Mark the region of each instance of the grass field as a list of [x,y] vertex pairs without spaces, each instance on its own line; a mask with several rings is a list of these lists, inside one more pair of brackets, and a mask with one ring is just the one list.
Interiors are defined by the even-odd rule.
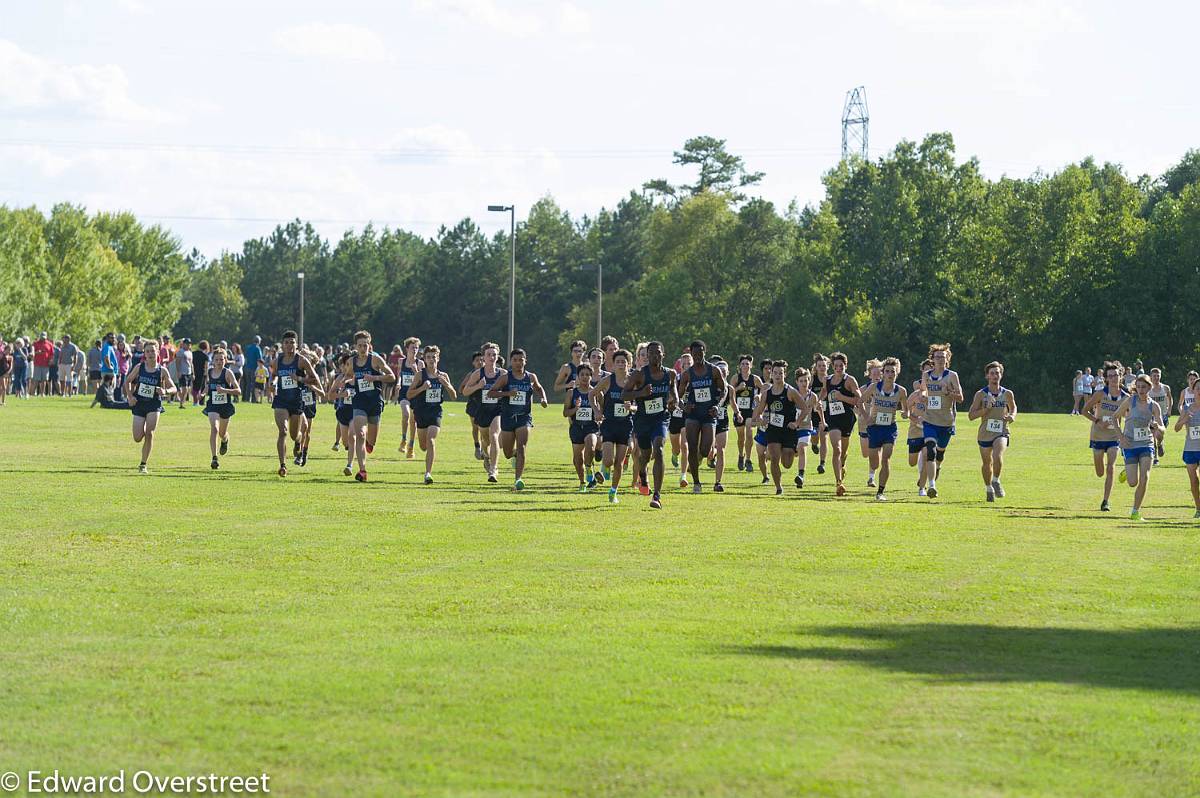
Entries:
[[628,493],[619,506],[575,493],[565,429],[556,409],[538,411],[525,494],[484,483],[461,411],[447,415],[436,485],[422,487],[420,461],[398,461],[399,412],[389,408],[367,485],[341,476],[341,457],[330,452],[332,411],[321,408],[309,465],[284,481],[275,476],[274,433],[267,408],[241,405],[232,425],[233,445],[219,472],[209,471],[206,420],[193,409],[164,416],[149,476],[139,476],[128,412],[87,410],[85,400],[11,400],[1,411],[6,479],[0,509],[0,771],[36,769],[98,775],[122,768],[167,773],[271,774],[272,795],[346,795],[1107,795],[1200,795],[1200,537],[1174,432],[1164,465],[1153,474],[1143,523],[1128,520],[1130,490],[1117,484],[1113,513],[1101,515],[1084,422],[1065,416],[1021,416],[1005,471],[1006,499],[985,505],[972,432],[952,445],[936,502],[916,498],[911,469],[898,466],[890,505],[871,502],[862,459],[852,454],[848,498],[835,499],[829,474],[778,499],[751,474],[729,474],[726,495],[667,493],[661,514]]

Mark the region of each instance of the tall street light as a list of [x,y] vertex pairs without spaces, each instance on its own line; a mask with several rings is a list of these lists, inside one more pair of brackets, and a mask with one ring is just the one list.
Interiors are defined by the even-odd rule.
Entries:
[[602,329],[602,285],[603,265],[602,262],[586,263],[580,265],[580,270],[585,271],[597,270],[597,329],[596,346],[599,346],[599,342],[603,338]]
[[515,346],[515,206],[509,205],[488,205],[488,212],[510,212],[511,271],[509,311],[508,342],[507,352],[511,352]]
[[298,332],[299,342],[302,347],[305,340],[304,335],[304,308],[305,304],[304,283],[305,273],[302,271],[296,273],[299,280],[299,317]]

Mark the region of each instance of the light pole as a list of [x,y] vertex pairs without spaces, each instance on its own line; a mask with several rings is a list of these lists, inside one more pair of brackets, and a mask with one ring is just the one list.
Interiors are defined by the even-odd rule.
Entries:
[[581,264],[579,268],[584,271],[589,271],[593,269],[597,270],[597,329],[596,346],[599,346],[599,342],[603,338],[602,329],[602,285],[603,265],[601,261],[594,263],[587,263]]
[[511,267],[508,338],[508,354],[514,349],[515,345],[515,206],[509,205],[488,205],[488,212],[510,212],[510,220]]
[[304,340],[304,307],[305,303],[304,286],[304,281],[305,273],[301,271],[296,273],[299,280],[299,318],[298,331],[299,343],[302,348]]

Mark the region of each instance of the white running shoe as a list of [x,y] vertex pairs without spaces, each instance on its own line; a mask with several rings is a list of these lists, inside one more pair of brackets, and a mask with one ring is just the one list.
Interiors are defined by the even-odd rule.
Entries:
[[1004,490],[999,479],[992,480],[991,486],[994,492],[996,497],[1000,498],[1004,498],[1005,494]]
[[920,487],[919,486],[917,495],[920,497],[926,497],[927,495],[926,489],[924,487]]

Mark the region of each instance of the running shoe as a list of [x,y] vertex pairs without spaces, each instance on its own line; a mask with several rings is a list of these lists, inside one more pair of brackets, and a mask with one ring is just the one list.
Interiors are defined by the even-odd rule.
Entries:
[[610,488],[608,494],[608,499],[609,503],[614,504],[618,503],[617,490],[616,488]]
[[293,456],[298,457],[300,450],[300,444],[299,440],[295,440],[293,448]]
[[1005,498],[1005,493],[999,479],[996,479],[992,481],[991,485],[996,497],[999,498]]
[[287,476],[288,472],[285,465],[281,465],[278,470],[278,476],[282,478]]
[[294,465],[299,466],[301,462],[300,454],[296,454],[293,459],[293,461]]
[[406,459],[414,459],[414,453],[413,446],[409,445],[407,449],[406,455]]
[[227,437],[220,442],[219,453],[222,456],[226,455],[228,450],[229,440]]
[[875,480],[873,475],[869,475],[866,483],[867,487],[875,487]]
[[715,470],[716,464],[715,458],[711,457],[707,459],[707,465],[709,469]]
[[673,469],[679,467],[679,455],[674,453],[673,452],[671,459]]
[[693,485],[692,490],[692,494],[698,494],[702,493],[702,485],[698,482]]
[[523,479],[518,478],[514,484],[514,489],[517,491],[522,491],[525,487]]
[[651,500],[649,504],[650,508],[655,509],[662,509],[661,500],[659,495],[655,494]]
[[360,469],[355,475],[356,481],[363,482],[367,482],[367,474],[365,470]]
[[724,489],[722,483],[716,482],[713,486],[713,492],[718,493],[723,493]]
[[299,465],[303,467],[307,465],[307,449],[302,449],[301,454],[300,461]]
[[918,494],[916,494],[920,497],[926,497],[927,495],[926,489],[923,487],[919,487],[918,490]]
[[586,493],[588,490],[588,486],[581,482],[578,486],[577,492],[582,493]]
[[480,447],[476,446],[474,455],[476,460],[483,460],[483,453]]
[[1159,442],[1156,447],[1156,457],[1162,457],[1165,455],[1163,443]]
[[927,496],[930,498],[937,498],[938,493],[935,485],[930,485],[927,490]]
[[598,484],[602,484],[608,480],[610,475],[607,468],[602,468],[599,472],[595,472],[594,476]]
[[1133,509],[1130,514],[1130,519],[1136,521],[1142,521],[1142,515],[1138,509]]
[[139,474],[148,474],[148,469],[146,463],[139,464]]
[[597,483],[594,475],[589,475],[585,486],[585,490],[589,490],[594,488]]
[[819,446],[816,442],[811,445],[811,450],[813,454],[819,454]]
[[1102,500],[1102,502],[1100,507],[1100,511],[1105,512],[1109,512],[1111,508],[1108,500]]
[[1118,481],[1122,484],[1127,484],[1127,474],[1125,470],[1121,469],[1118,476]]
[[365,444],[366,453],[369,454],[373,453],[374,445],[369,442]]
[[754,473],[754,466],[751,460],[747,459],[745,465],[745,471],[748,473]]
[[603,458],[603,453],[599,450],[594,451],[593,462],[602,462]]
[[215,470],[219,469],[219,462],[218,457],[214,456],[211,461],[210,465],[211,469]]
[[825,466],[823,462],[822,462],[818,464],[817,473],[820,474],[824,474],[825,472]]
[[775,495],[778,496],[782,496],[784,492],[782,487],[781,486],[777,486],[775,490]]
[[498,480],[495,474],[489,473],[488,478],[488,482],[491,483],[496,483]]
[[770,484],[770,478],[765,475],[763,475],[762,479],[760,484],[766,485],[765,484]]
[[995,492],[993,487],[990,484],[986,489],[986,502],[995,502]]
[[843,484],[837,484],[835,492],[838,497],[842,497],[846,494],[846,490]]
[[745,456],[739,456],[737,470],[742,472],[745,468]]
[[638,490],[641,495],[646,496],[650,494],[650,490],[644,479],[639,479],[637,486]]
[[801,489],[805,486],[805,481],[804,477],[798,474],[795,478],[794,482],[795,482],[796,487]]
[[688,481],[685,475],[680,475],[679,486],[682,489],[688,487]]
[[427,473],[424,478],[424,484],[428,485],[433,484],[433,478],[431,474]]
[[878,502],[886,502],[887,498],[885,494],[881,492],[876,494],[875,499]]
[[340,444],[336,442],[331,446],[331,451],[336,452],[338,452],[340,448]]
[[343,474],[346,476],[351,476],[353,472],[351,465],[346,465],[343,470]]

